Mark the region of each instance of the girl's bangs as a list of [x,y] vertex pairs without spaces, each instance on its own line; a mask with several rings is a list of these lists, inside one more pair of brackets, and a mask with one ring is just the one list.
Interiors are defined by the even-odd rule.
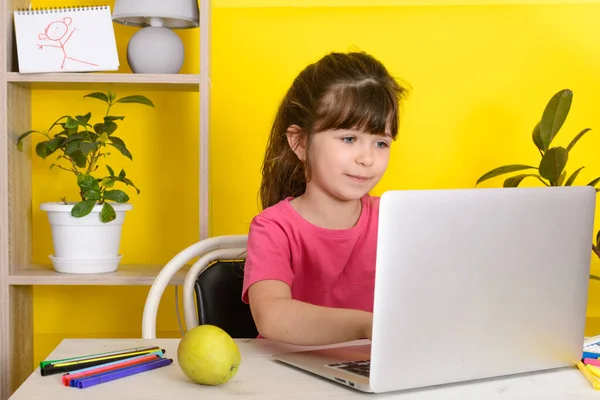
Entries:
[[337,129],[355,129],[375,134],[386,135],[386,126],[389,122],[391,137],[396,138],[398,123],[398,101],[392,93],[382,85],[375,82],[369,82],[361,85],[342,85],[334,86],[324,97],[317,110],[314,129],[315,132]]

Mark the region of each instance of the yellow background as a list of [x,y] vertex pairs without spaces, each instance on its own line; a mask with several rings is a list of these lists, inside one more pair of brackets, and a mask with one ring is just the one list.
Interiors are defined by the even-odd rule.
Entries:
[[[221,1],[223,7],[213,8],[212,69],[212,121],[210,157],[211,195],[211,235],[246,233],[252,217],[257,213],[261,163],[270,125],[280,99],[298,71],[330,51],[365,50],[384,62],[393,75],[412,88],[403,109],[399,138],[393,147],[390,169],[376,190],[376,195],[387,189],[442,188],[472,187],[480,175],[497,166],[512,163],[539,164],[539,154],[531,140],[531,132],[551,96],[563,87],[574,90],[574,100],[570,116],[555,142],[566,145],[582,128],[593,128],[573,150],[567,169],[571,172],[584,165],[577,183],[585,184],[600,174],[600,135],[594,130],[600,127],[599,35],[600,4],[362,7],[299,8],[232,7],[233,2]],[[123,167],[142,191],[140,196],[129,190],[134,209],[126,216],[121,248],[124,263],[165,263],[175,254],[198,239],[198,94],[190,93],[120,91],[116,95],[145,94],[156,103],[156,110],[137,105],[125,105],[113,111],[126,116],[118,131],[134,156],[133,163],[118,154],[109,161],[114,168]],[[42,359],[64,337],[135,337],[141,334],[141,315],[148,287],[41,287],[35,287],[35,363]],[[33,157],[34,262],[47,263],[53,247],[46,215],[39,210],[39,203],[77,195],[73,177],[62,171],[48,169],[49,163]],[[101,102],[81,98],[87,91],[33,91],[33,129],[46,129],[57,117],[67,114],[103,113]],[[159,336],[178,336],[173,288],[166,291],[159,313]],[[197,30],[177,31],[186,44],[186,64],[182,72],[199,72]],[[127,41],[137,29],[115,25],[122,72],[130,72],[125,58]],[[589,317],[600,317],[600,282],[590,282]],[[63,1],[36,1],[33,6],[71,4]],[[600,333],[600,326],[590,322],[586,334]],[[593,258],[593,272],[600,273],[600,260]],[[501,186],[501,177],[482,186]]]

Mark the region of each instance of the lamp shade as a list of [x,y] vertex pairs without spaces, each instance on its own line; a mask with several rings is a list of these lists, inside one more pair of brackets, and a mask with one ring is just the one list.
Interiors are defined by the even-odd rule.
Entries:
[[150,18],[156,18],[161,19],[163,27],[175,29],[180,28],[191,28],[198,27],[199,23],[199,9],[197,0],[116,0],[114,6],[112,17],[113,20],[124,25],[135,26],[150,26]]

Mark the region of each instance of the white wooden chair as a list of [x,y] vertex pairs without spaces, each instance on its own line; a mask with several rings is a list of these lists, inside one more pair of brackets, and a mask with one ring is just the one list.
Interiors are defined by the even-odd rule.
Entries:
[[[202,274],[213,267],[222,269],[222,265],[217,267],[222,260],[236,260],[243,265],[246,255],[247,235],[227,235],[205,239],[186,248],[173,257],[158,274],[150,288],[144,308],[142,322],[142,338],[147,339],[156,339],[156,322],[159,304],[163,294],[170,281],[179,270],[195,258],[200,257],[190,268],[186,275],[183,286],[183,307],[186,329],[188,330],[196,326],[201,322],[210,323],[205,321],[199,321],[197,305],[206,306],[199,300],[195,302],[195,295],[201,287],[197,285]],[[219,289],[212,290],[209,286],[206,291],[213,296],[204,303],[219,301]],[[231,300],[239,309],[241,302],[241,292],[235,291],[226,295],[238,297]],[[216,283],[213,278],[212,284]]]

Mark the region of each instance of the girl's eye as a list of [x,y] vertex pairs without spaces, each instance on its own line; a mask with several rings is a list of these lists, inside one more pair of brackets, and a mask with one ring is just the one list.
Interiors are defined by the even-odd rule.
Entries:
[[384,141],[378,141],[376,145],[377,145],[378,148],[385,148],[389,147],[388,143]]
[[342,140],[342,142],[347,143],[353,143],[356,139],[353,137],[343,137]]

